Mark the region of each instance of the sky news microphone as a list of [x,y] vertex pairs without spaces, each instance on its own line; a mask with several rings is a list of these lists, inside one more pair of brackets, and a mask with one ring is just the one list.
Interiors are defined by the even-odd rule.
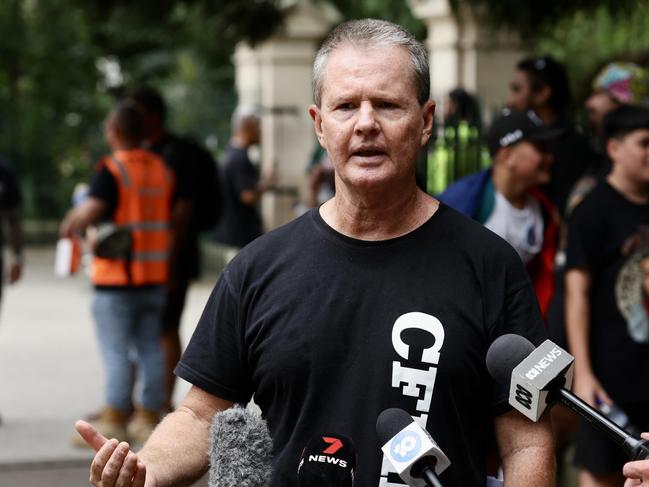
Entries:
[[321,433],[310,440],[303,450],[300,460],[297,473],[298,487],[353,487],[355,473],[357,465],[357,455],[353,442],[346,436],[334,433]]
[[635,437],[613,422],[568,390],[572,385],[574,358],[564,350],[549,340],[544,341],[537,349],[530,341],[520,335],[506,334],[496,339],[489,348],[486,361],[489,372],[499,384],[510,387],[509,404],[534,422],[538,421],[545,409],[559,401],[598,428],[623,449],[631,460],[649,458],[649,442]]
[[406,411],[396,408],[385,409],[378,417],[376,425],[377,436],[383,445],[382,450],[401,478],[411,487],[443,487],[438,477],[450,464],[449,460],[425,429],[418,425]]
[[208,487],[266,487],[270,482],[271,476],[272,442],[266,423],[257,412],[238,406],[234,406],[228,409],[215,414],[211,428],[209,455],[210,462],[209,479]]

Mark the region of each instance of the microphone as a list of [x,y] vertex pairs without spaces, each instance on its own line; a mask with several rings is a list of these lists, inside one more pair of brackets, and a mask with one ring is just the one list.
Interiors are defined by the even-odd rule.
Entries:
[[300,460],[297,473],[297,487],[352,487],[354,483],[355,473],[357,465],[357,456],[353,441],[346,436],[334,433],[321,433],[310,440],[303,450]]
[[376,428],[377,436],[383,445],[382,450],[389,461],[401,478],[411,487],[442,487],[442,484],[437,476],[443,472],[451,463],[426,430],[417,424],[407,412],[398,408],[390,408],[383,411],[377,418]]
[[264,487],[270,482],[271,474],[271,461],[272,443],[265,419],[261,418],[260,414],[239,406],[234,406],[226,410],[216,413],[212,421],[209,452],[210,466],[208,487]]
[[538,421],[545,409],[559,401],[595,426],[623,449],[631,460],[649,458],[649,442],[633,436],[568,390],[572,385],[574,358],[548,339],[537,348],[523,336],[512,334],[506,334],[496,339],[489,348],[486,359],[487,368],[494,379],[503,386],[510,385],[509,404],[534,422]]

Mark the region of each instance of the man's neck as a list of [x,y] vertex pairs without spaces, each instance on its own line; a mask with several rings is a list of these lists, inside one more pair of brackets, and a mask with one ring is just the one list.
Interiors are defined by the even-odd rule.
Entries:
[[435,212],[439,206],[439,202],[418,189],[413,181],[413,187],[408,191],[399,191],[393,188],[389,193],[380,193],[371,194],[363,193],[362,197],[357,193],[337,189],[336,196],[321,206],[320,213],[325,222],[337,231],[347,236],[361,240],[374,241],[385,240],[407,234],[425,223]]
[[551,109],[547,106],[543,106],[536,109],[535,111],[537,115],[543,122],[544,126],[550,126],[556,123],[559,119],[558,115]]
[[162,129],[157,129],[150,133],[145,140],[143,146],[150,148],[156,146],[164,137],[167,133]]
[[614,165],[613,169],[607,177],[607,182],[620,193],[633,203],[643,205],[649,203],[649,185],[636,182],[622,174]]

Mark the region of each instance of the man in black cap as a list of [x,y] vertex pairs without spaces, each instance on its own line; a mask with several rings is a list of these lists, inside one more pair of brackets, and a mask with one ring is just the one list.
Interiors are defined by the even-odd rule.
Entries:
[[561,130],[548,128],[533,111],[513,111],[506,109],[493,123],[487,135],[487,144],[493,160],[492,167],[462,179],[452,185],[440,196],[440,200],[478,221],[508,241],[515,249],[525,264],[534,284],[541,310],[545,314],[553,289],[552,277],[553,261],[558,238],[558,215],[555,207],[537,187],[550,182],[550,170],[553,160],[551,143],[562,134]]

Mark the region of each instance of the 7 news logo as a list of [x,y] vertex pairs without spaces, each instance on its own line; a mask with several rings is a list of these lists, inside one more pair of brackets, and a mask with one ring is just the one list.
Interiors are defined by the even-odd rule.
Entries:
[[331,445],[324,450],[323,451],[324,454],[335,454],[339,449],[343,447],[343,443],[340,439],[332,437],[322,437],[322,439],[325,443]]
[[322,436],[322,440],[327,446],[322,450],[322,454],[309,454],[307,460],[309,462],[314,462],[337,465],[343,468],[347,468],[348,464],[346,460],[332,456],[341,449],[344,445],[341,439],[333,437]]

